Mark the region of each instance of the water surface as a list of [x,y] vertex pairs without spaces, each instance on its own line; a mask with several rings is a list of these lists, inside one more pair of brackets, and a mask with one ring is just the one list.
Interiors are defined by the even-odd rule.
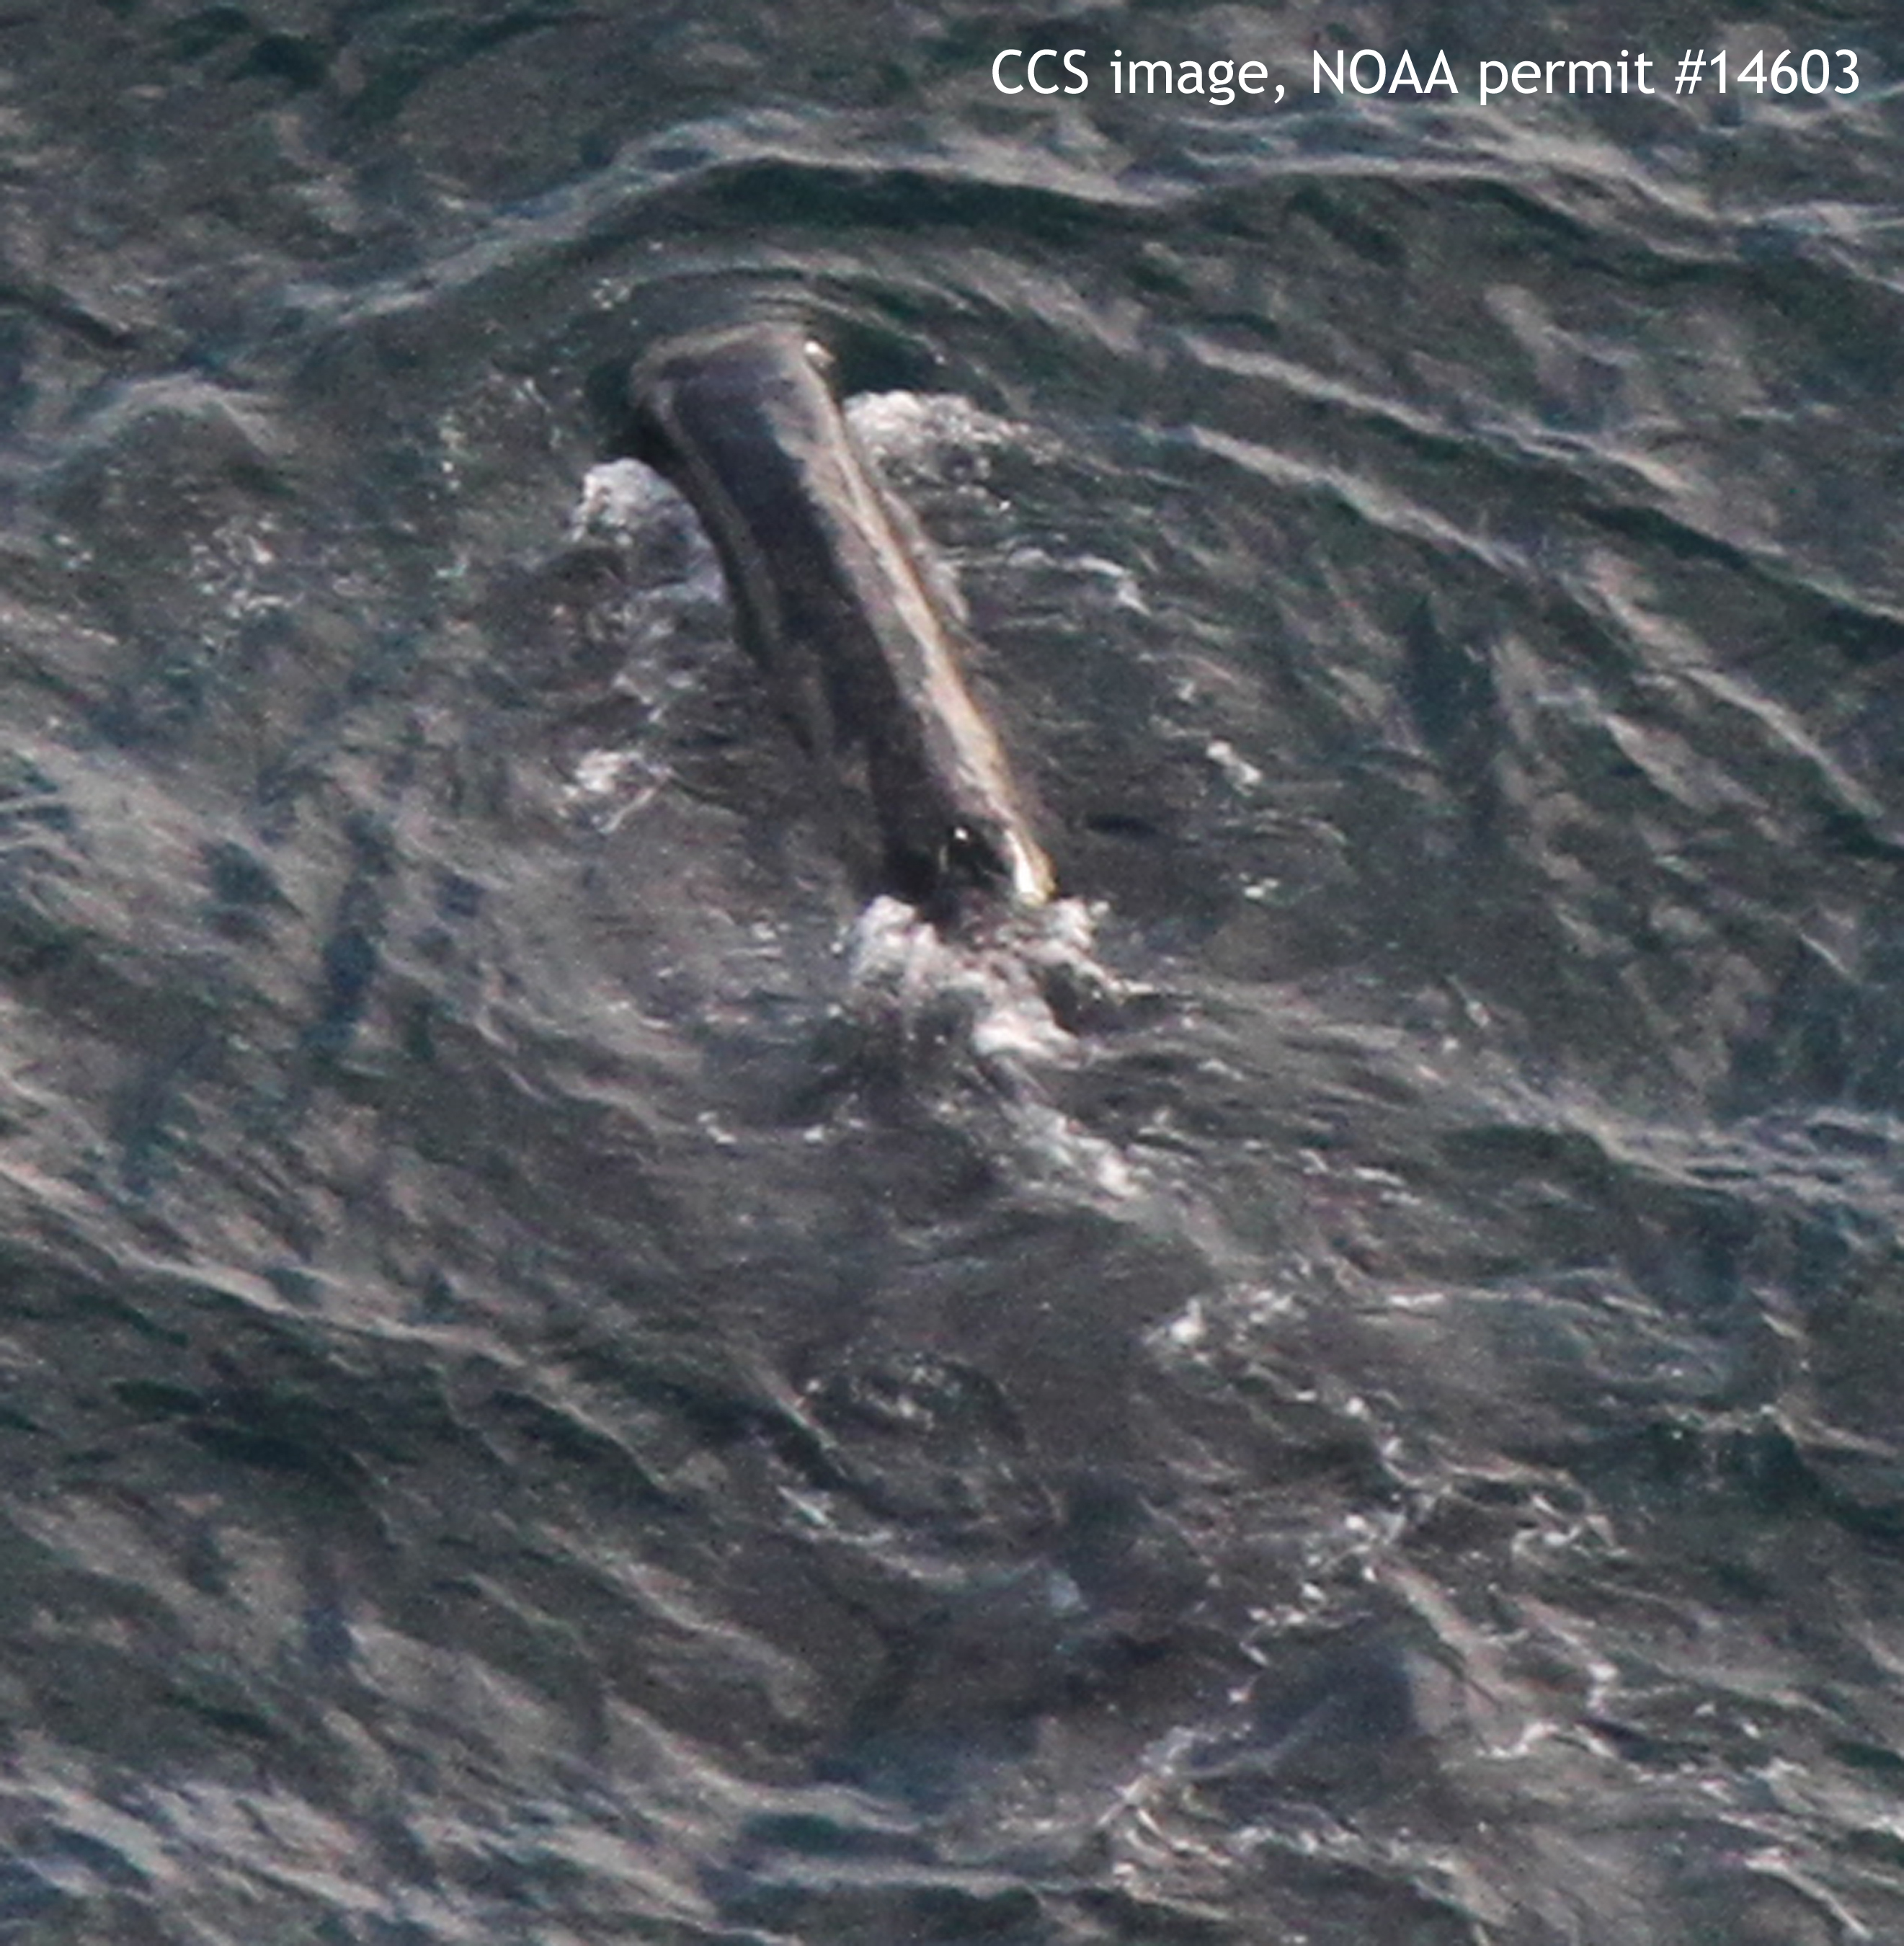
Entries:
[[[1898,500],[1899,39],[1888,8],[1555,6],[1070,9],[1054,45],[1271,63],[1285,104],[996,95],[989,61],[1031,30],[993,10],[349,5],[196,8],[122,2],[0,21],[6,81],[0,787],[0,1693],[5,1758],[0,1935],[33,1941],[1220,1941],[1800,1946],[1904,1935],[1904,1614],[1898,1166],[1904,1094]],[[618,456],[612,374],[660,332],[731,311],[798,317],[835,347],[860,434],[959,577],[983,647],[975,668],[1076,904],[1014,948],[961,953],[852,896],[686,509]],[[1316,101],[1307,54],[1348,36],[1451,59],[1849,45],[1865,83],[1852,96]]]

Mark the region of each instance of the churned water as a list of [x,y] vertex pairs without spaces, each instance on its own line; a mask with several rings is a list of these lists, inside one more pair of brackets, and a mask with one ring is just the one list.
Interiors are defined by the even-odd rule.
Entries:
[[[0,15],[0,1940],[241,1946],[684,1945],[1837,1946],[1904,1938],[1904,26],[1888,4],[1061,6],[1038,24],[980,3],[895,7],[78,0]],[[860,435],[959,579],[983,648],[972,673],[1033,793],[1068,896],[1054,911],[961,943],[849,893],[687,510],[623,453],[613,375],[662,331],[758,314],[798,317],[835,349]],[[1653,94],[1477,93],[1479,63],[1650,54]],[[1286,98],[1112,92],[1111,60],[1262,60]],[[1313,52],[1446,57],[1457,92],[1316,93]],[[1794,88],[1676,89],[1686,51],[1789,61]],[[1001,94],[995,54],[1079,48],[1087,91]]]

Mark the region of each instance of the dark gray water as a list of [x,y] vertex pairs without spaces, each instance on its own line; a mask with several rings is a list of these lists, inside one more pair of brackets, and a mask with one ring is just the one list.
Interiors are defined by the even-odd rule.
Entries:
[[[1904,374],[1904,23],[1888,4],[1069,7],[1043,26],[994,9],[86,2],[0,15],[0,1800],[5,1941],[1081,1946],[1819,1946],[1904,1938],[1903,573],[1896,551]],[[1005,945],[957,949],[851,897],[686,510],[617,454],[611,374],[662,330],[734,312],[800,317],[835,348],[862,436],[957,572],[985,650],[976,668],[1075,904]],[[1474,100],[1481,58],[1853,49],[1856,94]],[[1109,50],[1266,60],[1283,106],[1109,94]],[[1317,102],[1308,52],[1359,44],[1449,54],[1462,97]],[[1093,90],[1041,103],[992,91],[998,48],[1086,48]]]

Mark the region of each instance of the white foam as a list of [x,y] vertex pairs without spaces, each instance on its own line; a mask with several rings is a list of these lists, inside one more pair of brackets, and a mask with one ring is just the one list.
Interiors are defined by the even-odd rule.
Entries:
[[1020,1182],[1106,1208],[1144,1202],[1152,1193],[1140,1169],[1119,1147],[1082,1127],[1051,1098],[1043,1081],[1053,1070],[1088,1058],[1089,1050],[1061,1021],[1051,999],[1055,990],[1116,995],[1122,984],[1091,956],[1094,912],[1079,900],[1001,913],[965,934],[945,934],[912,908],[893,898],[878,898],[862,913],[847,940],[850,1014],[866,1032],[869,1044],[902,1067],[919,1092],[983,1104],[986,1119],[1003,1131]]
[[1023,446],[1029,439],[1028,428],[986,412],[961,394],[894,392],[857,395],[845,403],[845,415],[854,432],[878,459],[896,463],[927,466],[950,450],[962,458],[1000,447]]
[[569,539],[576,543],[592,538],[625,539],[637,533],[660,512],[680,501],[674,490],[652,469],[632,459],[619,459],[590,467],[584,476],[582,492],[570,524]]

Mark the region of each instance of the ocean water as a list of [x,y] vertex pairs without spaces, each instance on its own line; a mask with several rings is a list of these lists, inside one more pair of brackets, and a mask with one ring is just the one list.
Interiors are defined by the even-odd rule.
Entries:
[[[1843,1946],[1904,1938],[1903,573],[1895,561],[1904,369],[1903,26],[1888,5],[1061,6],[1036,24],[980,4],[894,8],[97,1],[0,16],[0,1940],[43,1946]],[[627,453],[616,375],[662,333],[735,315],[797,318],[833,349],[857,434],[958,582],[980,644],[971,673],[1029,789],[1066,897],[998,935],[959,942],[849,888],[689,510]],[[1654,94],[1477,96],[1480,63],[1651,54]],[[1111,60],[1263,60],[1285,100],[1112,92]],[[1459,94],[1316,94],[1312,54],[1446,51]],[[1004,97],[995,53],[1080,48],[1088,91]],[[1740,87],[1749,57],[1815,49],[1850,91]],[[1674,91],[1685,50],[1726,51],[1734,85]]]

